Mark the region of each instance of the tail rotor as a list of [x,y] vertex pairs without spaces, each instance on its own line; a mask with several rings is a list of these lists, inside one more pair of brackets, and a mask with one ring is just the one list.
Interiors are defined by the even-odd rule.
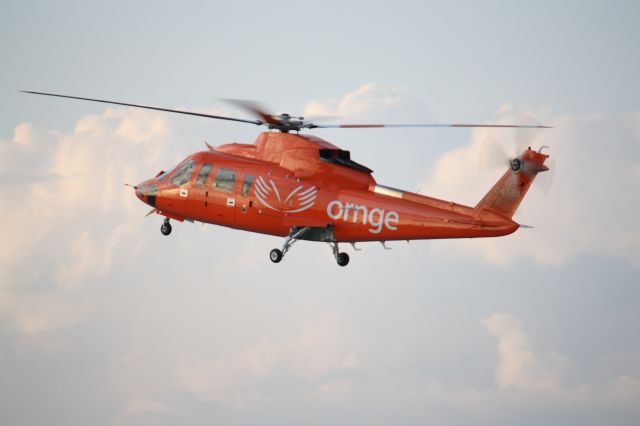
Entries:
[[[478,165],[481,170],[503,170],[507,166],[514,172],[520,171],[537,173],[543,171],[549,171],[540,175],[536,181],[536,185],[543,193],[548,194],[551,188],[555,169],[555,161],[549,158],[545,170],[527,170],[526,164],[522,164],[521,154],[529,147],[535,146],[541,129],[540,123],[534,118],[526,115],[508,116],[505,121],[517,121],[531,127],[502,129],[490,128],[482,129]],[[541,152],[549,146],[541,145],[537,152]]]

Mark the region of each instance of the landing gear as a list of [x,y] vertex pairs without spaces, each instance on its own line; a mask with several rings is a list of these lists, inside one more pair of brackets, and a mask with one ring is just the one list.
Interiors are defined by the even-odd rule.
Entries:
[[[274,263],[279,263],[294,243],[303,237],[311,230],[318,228],[302,227],[303,228],[293,227],[289,235],[285,240],[282,249],[271,249],[269,256],[270,260]],[[337,242],[329,242],[332,248],[333,254],[338,265],[342,267],[348,265],[350,259],[347,253],[339,251],[339,247]],[[334,237],[331,235],[331,239],[327,238],[322,240],[314,238],[317,235],[313,234],[307,236],[307,238],[317,241],[331,241]]]
[[350,259],[348,254],[343,252],[341,254],[340,252],[336,260],[338,265],[343,267],[347,265],[348,265]]
[[342,267],[348,265],[350,259],[349,258],[348,254],[344,252],[339,252],[338,242],[334,242],[332,243],[331,243],[334,256],[336,259],[337,264]]
[[270,260],[274,263],[278,263],[282,260],[283,254],[281,250],[277,249],[273,249],[270,253]]
[[270,260],[274,263],[279,263],[292,245],[310,229],[309,227],[301,227],[303,228],[292,227],[289,236],[285,240],[282,250],[276,249],[271,250],[270,255]]
[[165,219],[160,229],[162,234],[166,236],[168,236],[172,231],[172,227],[170,223],[168,218],[165,218]]

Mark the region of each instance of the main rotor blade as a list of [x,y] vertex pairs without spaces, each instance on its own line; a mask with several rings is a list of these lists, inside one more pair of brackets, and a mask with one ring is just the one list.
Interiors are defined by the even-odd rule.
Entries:
[[215,119],[240,122],[258,125],[262,125],[266,123],[259,120],[248,120],[229,117],[194,112],[170,109],[136,104],[89,98],[80,97],[65,95],[48,93],[31,91],[20,91],[23,93],[42,95],[65,98],[111,104],[154,110],[166,112],[169,112]]
[[427,123],[423,124],[319,124],[321,125],[310,124],[306,127],[311,128],[387,128],[416,128],[420,127],[441,128],[551,128],[550,126],[536,125],[518,125],[496,124],[438,124]]
[[247,111],[256,116],[260,117],[261,121],[262,121],[271,125],[277,125],[281,122],[275,118],[274,119],[274,115],[269,113],[265,107],[256,101],[239,99],[232,99],[226,98],[221,100],[239,107]]

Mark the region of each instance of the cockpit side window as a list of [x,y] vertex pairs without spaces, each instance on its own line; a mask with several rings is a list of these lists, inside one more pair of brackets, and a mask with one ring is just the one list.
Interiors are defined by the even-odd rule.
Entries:
[[189,161],[183,164],[172,177],[170,182],[173,184],[178,186],[186,184],[190,179],[193,171],[195,167],[195,163],[193,160],[189,160]]
[[203,187],[205,184],[212,168],[212,164],[204,164],[201,168],[196,181],[195,185],[199,187]]

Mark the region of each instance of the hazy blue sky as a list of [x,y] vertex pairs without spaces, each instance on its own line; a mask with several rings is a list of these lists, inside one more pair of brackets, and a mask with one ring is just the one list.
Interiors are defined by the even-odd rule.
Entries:
[[[640,111],[638,2],[236,2],[3,2],[0,6],[0,388],[0,423],[9,425],[266,424],[636,424],[640,416]],[[364,244],[346,269],[337,267],[327,245],[300,242],[278,266],[268,261],[268,250],[283,243],[276,238],[197,224],[176,224],[170,238],[159,234],[160,216],[144,217],[148,210],[122,182],[141,182],[209,143],[252,142],[260,130],[251,126],[21,94],[17,90],[36,90],[239,115],[219,98],[257,98],[278,112],[339,116],[351,120],[466,122],[518,120],[523,113],[555,128],[535,135],[532,145],[549,145],[557,169],[551,193],[531,190],[515,219],[536,227],[501,239],[394,243],[389,252],[376,244]],[[353,159],[371,167],[378,182],[474,205],[502,172],[477,169],[478,157],[486,133],[443,129],[329,130],[313,132],[352,152]],[[522,135],[492,132],[491,137],[508,140]]]

